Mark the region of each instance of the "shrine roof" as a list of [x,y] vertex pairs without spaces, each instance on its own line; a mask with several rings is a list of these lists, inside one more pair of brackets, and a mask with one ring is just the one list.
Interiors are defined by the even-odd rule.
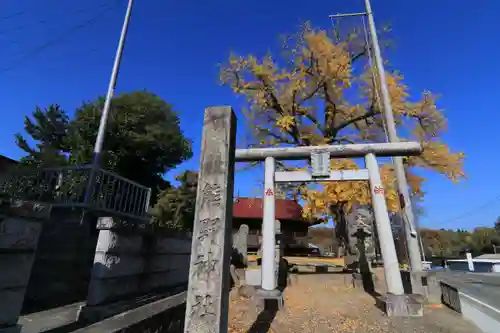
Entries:
[[[233,204],[233,218],[240,219],[263,219],[263,202],[262,198],[252,198],[238,197]],[[316,224],[323,223],[323,220],[309,221],[302,218],[302,207],[296,200],[276,199],[275,213],[276,219],[283,220],[301,222],[311,224]]]

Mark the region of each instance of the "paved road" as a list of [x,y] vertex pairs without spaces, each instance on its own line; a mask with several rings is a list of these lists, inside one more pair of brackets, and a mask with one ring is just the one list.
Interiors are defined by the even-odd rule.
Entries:
[[480,301],[500,310],[500,273],[480,273],[458,272],[443,272],[438,274],[441,279],[451,285],[456,287],[459,291],[477,299]]

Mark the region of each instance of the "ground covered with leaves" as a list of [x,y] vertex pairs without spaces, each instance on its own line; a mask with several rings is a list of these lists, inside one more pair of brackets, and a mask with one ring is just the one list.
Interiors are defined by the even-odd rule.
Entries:
[[350,285],[346,283],[346,276],[340,273],[318,274],[308,274],[304,273],[292,276],[292,283],[285,291],[285,308],[275,314],[271,313],[259,312],[251,301],[242,297],[234,289],[231,295],[229,326],[229,333],[262,333],[266,332],[281,333],[329,333],[334,332],[351,333],[384,332],[399,333],[403,332],[428,333],[480,333],[481,331],[452,311],[444,307],[429,306],[424,309],[424,318],[388,318],[376,307],[374,298],[360,289],[355,289]]

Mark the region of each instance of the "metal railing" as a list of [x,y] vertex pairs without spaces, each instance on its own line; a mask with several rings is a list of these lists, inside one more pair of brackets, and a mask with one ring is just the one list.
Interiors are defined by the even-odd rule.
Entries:
[[446,305],[452,309],[460,313],[461,313],[461,307],[458,289],[448,284],[441,281],[440,283],[442,296],[442,303]]
[[0,184],[0,192],[5,194],[15,199],[31,200],[51,203],[55,206],[74,206],[111,213],[117,213],[125,216],[142,217],[146,215],[151,197],[151,189],[134,182],[104,169],[97,169],[92,178],[92,165],[87,165],[39,169],[30,169],[24,168],[16,169],[6,175]]

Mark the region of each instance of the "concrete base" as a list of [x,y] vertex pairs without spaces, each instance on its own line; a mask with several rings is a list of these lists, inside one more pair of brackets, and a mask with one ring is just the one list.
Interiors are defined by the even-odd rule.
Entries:
[[427,272],[423,271],[419,271],[415,272],[416,271],[400,270],[401,276],[403,282],[403,286],[406,294],[414,294],[425,295],[427,294],[425,277]]
[[412,290],[411,294],[417,294],[425,296],[427,295],[427,287],[426,289],[427,283],[427,272],[421,271],[417,271],[419,272],[410,272],[411,278],[411,286]]
[[253,300],[257,306],[257,307],[266,309],[267,310],[279,310],[283,308],[284,304],[283,295],[281,291],[277,289],[271,290],[257,289],[254,296],[253,295]]
[[424,300],[421,295],[394,295],[389,293],[379,297],[377,300],[378,306],[386,313],[388,317],[419,317],[423,316],[423,306]]
[[250,299],[254,297],[256,293],[256,288],[255,286],[245,285],[241,285],[238,289],[238,295],[245,298]]
[[438,280],[436,276],[436,272],[432,271],[421,271],[417,272],[405,271],[402,270],[401,272],[404,288],[406,294],[416,294],[424,296],[426,303],[434,304],[437,303],[441,303],[441,294],[440,285]]
[[0,333],[20,333],[22,328],[22,326],[16,324],[16,325],[5,327],[0,328]]

